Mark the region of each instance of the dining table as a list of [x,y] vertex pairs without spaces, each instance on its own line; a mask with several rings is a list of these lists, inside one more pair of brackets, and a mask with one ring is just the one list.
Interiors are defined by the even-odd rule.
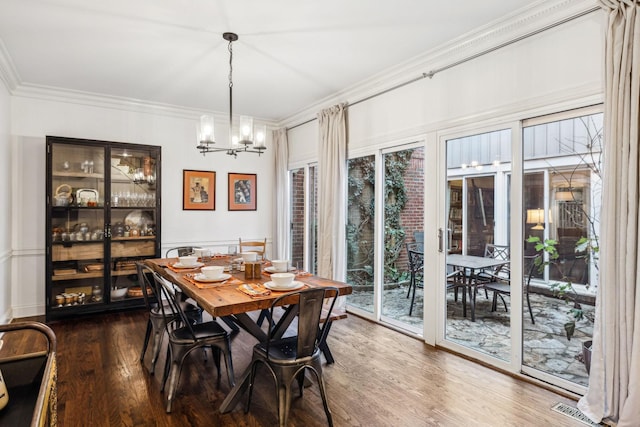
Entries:
[[[225,271],[224,279],[216,282],[200,282],[196,280],[201,267],[208,265],[220,265],[228,268],[233,265],[234,256],[219,255],[203,262],[201,258],[195,267],[177,268],[178,258],[164,258],[146,259],[145,264],[162,277],[172,283],[214,318],[220,318],[230,325],[236,325],[250,334],[260,342],[267,341],[267,333],[250,313],[269,309],[275,299],[291,291],[287,290],[281,291],[266,288],[270,283],[269,261],[262,261],[259,277],[245,278],[245,272],[236,270]],[[296,274],[295,279],[300,289],[312,287],[335,287],[340,297],[352,293],[352,286],[346,283],[319,277],[303,271],[291,271]],[[251,370],[249,365],[222,403],[219,409],[221,413],[229,412],[238,404],[249,384]],[[284,310],[274,329],[276,335],[282,336],[297,315],[296,296],[281,299]],[[255,294],[250,294],[255,289]]]
[[489,270],[495,269],[510,263],[510,259],[499,259],[490,257],[486,257],[458,254],[449,254],[446,259],[447,265],[451,267],[456,271],[460,271],[459,279],[456,285],[463,286],[465,291],[462,299],[463,307],[463,316],[466,316],[466,296],[467,290],[469,295],[469,301],[471,312],[471,320],[475,322],[475,301],[478,287],[482,286],[483,282],[479,277],[479,273]]

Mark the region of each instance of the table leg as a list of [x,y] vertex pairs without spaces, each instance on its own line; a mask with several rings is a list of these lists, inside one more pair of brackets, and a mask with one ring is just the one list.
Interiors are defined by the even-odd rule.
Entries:
[[249,387],[251,372],[251,363],[243,373],[240,379],[236,381],[236,385],[232,388],[224,400],[219,409],[220,413],[227,413],[233,410],[239,402],[243,395]]
[[[234,387],[230,391],[219,408],[220,413],[226,413],[232,411],[238,403],[248,388],[250,382],[251,370],[251,363],[246,369]],[[230,319],[243,329],[245,330],[262,342],[267,341],[267,335],[246,312],[226,317]],[[276,326],[274,335],[281,337],[298,313],[298,307],[297,304],[288,307]]]

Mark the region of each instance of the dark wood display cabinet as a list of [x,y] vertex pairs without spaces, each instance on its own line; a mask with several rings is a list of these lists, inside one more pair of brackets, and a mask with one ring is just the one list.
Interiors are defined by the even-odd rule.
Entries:
[[153,146],[48,136],[46,143],[47,172],[46,223],[46,319],[50,320],[82,314],[141,307],[144,303],[135,268],[135,260],[160,257],[161,241],[160,177],[161,147]]

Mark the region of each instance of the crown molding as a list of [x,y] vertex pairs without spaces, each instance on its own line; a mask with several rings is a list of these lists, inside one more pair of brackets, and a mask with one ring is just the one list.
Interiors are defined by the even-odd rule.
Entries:
[[533,3],[517,11],[450,41],[438,47],[375,75],[351,87],[338,92],[311,105],[307,108],[279,122],[279,127],[292,127],[316,117],[317,113],[322,109],[341,102],[353,103],[392,89],[411,80],[432,77],[430,73],[441,68],[518,39],[598,8],[598,0],[542,0]]
[[2,80],[10,93],[14,91],[20,84],[20,79],[16,69],[10,56],[1,38],[0,41],[0,80]]
[[[202,114],[212,115],[215,121],[227,122],[229,118],[228,112],[209,111],[169,104],[158,103],[131,98],[80,91],[26,83],[20,85],[11,92],[12,96],[87,106],[133,112],[144,114],[162,115],[177,118],[197,121]],[[276,123],[270,120],[254,118],[254,121],[266,125],[271,128],[275,128]]]

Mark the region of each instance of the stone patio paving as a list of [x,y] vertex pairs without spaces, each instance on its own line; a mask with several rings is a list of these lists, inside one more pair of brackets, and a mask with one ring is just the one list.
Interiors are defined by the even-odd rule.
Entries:
[[[523,355],[525,365],[557,376],[584,386],[588,385],[588,375],[582,360],[582,342],[592,337],[592,324],[588,319],[577,323],[575,333],[571,340],[567,340],[563,326],[567,321],[569,307],[561,300],[539,294],[531,294],[530,296],[535,321],[533,325],[527,310],[523,319],[524,336],[523,345]],[[462,301],[454,301],[454,295],[452,290],[448,295],[447,310],[447,339],[504,360],[509,358],[509,313],[505,312],[501,300],[497,311],[491,313],[491,300],[485,298],[483,291],[479,292],[476,304],[476,322],[471,322],[470,317],[462,317]],[[409,316],[410,299],[407,299],[407,285],[386,288],[383,297],[383,315],[409,325],[413,329],[422,330],[423,308],[423,290],[418,288],[413,313]],[[354,293],[348,297],[348,303],[371,312],[373,299],[371,290],[354,289]],[[593,306],[583,306],[584,311],[593,311]],[[509,308],[509,298],[505,297]]]

